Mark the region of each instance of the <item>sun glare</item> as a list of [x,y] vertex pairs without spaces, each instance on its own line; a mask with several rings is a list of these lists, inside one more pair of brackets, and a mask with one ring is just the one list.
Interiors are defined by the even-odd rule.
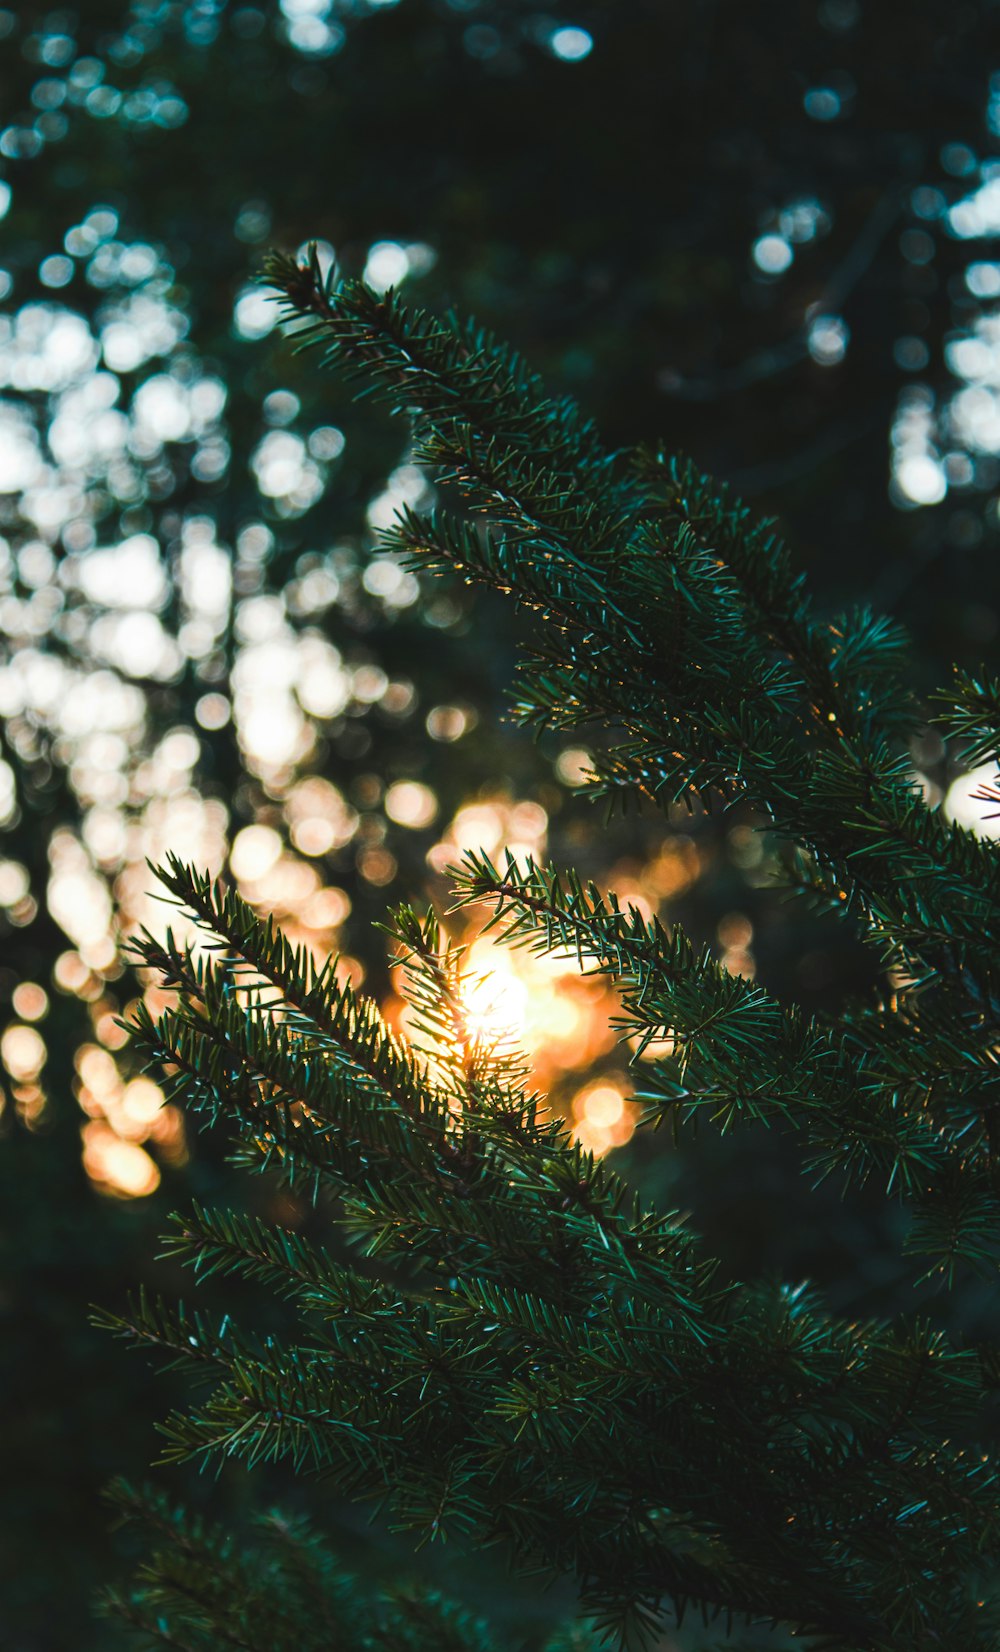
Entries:
[[475,1038],[489,1044],[504,1041],[523,1043],[527,1026],[528,1002],[528,986],[515,972],[513,966],[502,953],[488,969],[477,967],[477,950],[481,966],[485,952],[496,953],[497,948],[481,945],[473,948],[470,960],[471,974],[463,985],[462,996],[468,1032]]

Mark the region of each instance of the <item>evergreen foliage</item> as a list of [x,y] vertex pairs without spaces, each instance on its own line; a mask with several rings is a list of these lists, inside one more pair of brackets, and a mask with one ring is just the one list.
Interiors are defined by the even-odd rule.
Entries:
[[[663,834],[654,812],[602,824],[554,786],[554,748],[511,737],[495,713],[509,670],[513,608],[434,581],[405,609],[372,590],[387,565],[368,566],[367,511],[392,483],[405,433],[373,410],[347,418],[347,391],[287,352],[245,286],[259,246],[321,237],[350,274],[408,258],[403,294],[433,311],[452,301],[514,340],[545,377],[579,395],[614,447],[654,431],[780,517],[826,613],[855,598],[906,620],[916,643],[910,679],[925,693],[953,657],[974,672],[1000,608],[993,444],[975,380],[990,326],[989,213],[970,235],[969,211],[990,179],[994,6],[911,0],[906,13],[844,1],[603,6],[591,0],[333,0],[327,7],[178,0],[92,0],[76,5],[0,4],[5,117],[0,173],[4,363],[0,569],[0,1038],[22,1019],[20,985],[44,988],[42,1098],[0,1066],[0,1275],[0,1385],[8,1418],[0,1459],[9,1515],[0,1549],[0,1641],[28,1652],[107,1652],[113,1630],[90,1622],[86,1601],[120,1543],[95,1511],[109,1461],[140,1477],[168,1381],[137,1369],[84,1320],[87,1301],[117,1301],[148,1269],[167,1210],[191,1197],[240,1205],[243,1194],[208,1135],[140,1140],[163,1179],[152,1195],[115,1197],[95,1146],[119,1125],[80,1111],[78,1062],[139,988],[117,960],[68,993],[63,970],[87,923],[87,902],[55,899],[69,847],[108,894],[108,937],[134,922],[144,855],[174,844],[175,811],[203,807],[213,829],[196,856],[217,870],[229,840],[258,819],[291,839],[283,806],[256,774],[244,684],[262,679],[250,618],[265,595],[305,666],[324,641],[341,654],[347,688],[368,666],[417,691],[405,714],[365,697],[336,718],[307,712],[313,745],[289,772],[289,789],[317,768],[384,838],[376,853],[360,835],[311,864],[352,903],[338,940],[382,992],[385,949],[372,921],[425,877],[426,851],[464,804],[497,784],[549,811],[549,855],[613,885],[626,857],[645,881]],[[647,1131],[628,1150],[652,1197],[692,1207],[714,1255],[821,1281],[846,1312],[894,1314],[909,1284],[895,1250],[899,1214],[873,1191],[838,1207],[835,1177],[811,1200],[789,1132],[740,1130],[668,1151]],[[758,977],[783,1000],[828,1005],[871,972],[849,929],[768,900],[746,825],[696,815],[667,847],[687,850],[693,884],[665,898],[699,945],[733,909],[753,925]],[[917,507],[886,480],[888,435],[910,425],[921,397],[938,440],[945,499]],[[304,450],[332,425],[348,433],[345,454],[317,461],[323,486],[307,509],[260,486],[276,446]],[[436,795],[438,829],[411,830],[362,796],[375,781],[417,777]],[[234,588],[211,651],[187,604],[218,587],[191,572],[207,533]],[[184,792],[146,797],[146,778],[181,730],[197,757]],[[953,1329],[992,1323],[983,1285],[938,1301]],[[440,742],[423,721],[442,702],[459,704],[476,734]],[[947,792],[959,753],[924,741],[917,760],[933,786]],[[127,545],[159,582],[97,577]],[[249,1495],[238,1473],[211,1495],[217,1514]],[[206,693],[233,706],[224,728],[202,726]],[[285,1196],[267,1180],[245,1195],[273,1215]],[[778,239],[792,261],[775,276],[756,257]],[[555,1082],[558,1102],[585,1082],[581,1064]],[[115,1051],[123,1085],[135,1075],[127,1049]],[[913,464],[893,442],[892,474]]]
[[[650,1039],[684,1023],[683,977],[708,995],[670,1072],[664,1105],[681,1095],[689,1062],[736,1058],[719,1102],[738,1112],[765,1109],[769,1075],[778,1076],[791,1118],[816,1132],[820,1167],[876,1171],[913,1194],[921,1216],[914,1237],[946,1269],[959,1257],[989,1261],[997,1214],[992,1109],[999,1072],[993,1047],[998,1008],[994,929],[1000,902],[1000,869],[990,846],[925,807],[902,734],[919,720],[898,676],[905,639],[900,629],[865,610],[824,622],[815,617],[779,539],[690,465],[645,452],[634,476],[593,447],[594,433],[542,393],[510,353],[460,323],[408,315],[394,296],[376,297],[354,282],[339,288],[278,259],[271,267],[293,315],[306,320],[299,347],[316,344],[413,418],[419,453],[464,494],[467,516],[407,514],[391,539],[417,565],[503,588],[537,616],[539,637],[520,679],[516,710],[523,722],[543,727],[604,726],[616,740],[596,763],[594,792],[667,804],[680,798],[750,803],[799,851],[794,886],[815,908],[849,916],[902,988],[884,1003],[854,1006],[845,1022],[823,1033],[703,960],[687,959],[682,938],[665,968],[666,938],[632,931],[627,960],[615,937],[625,920],[582,896],[473,866],[471,892],[507,903],[550,944],[556,931],[605,938],[588,952],[632,984],[643,1006],[637,1026]],[[979,753],[989,746],[997,696],[965,674],[956,679],[954,732],[979,734]],[[541,458],[565,439],[567,470],[541,469]]]
[[[987,1652],[1000,1635],[1000,1506],[994,1469],[978,1444],[997,1369],[991,1350],[953,1347],[929,1324],[848,1323],[829,1316],[814,1292],[772,1281],[727,1284],[678,1216],[648,1210],[529,1093],[517,1051],[477,1033],[464,1011],[462,950],[443,940],[436,917],[399,908],[390,924],[420,1029],[407,1043],[328,964],[320,969],[228,890],[173,857],[159,875],[205,938],[202,946],[143,938],[138,958],[177,994],[162,1016],[139,1011],[133,1037],[189,1107],[230,1125],[247,1168],[274,1167],[318,1198],[328,1193],[357,1246],[357,1261],[339,1263],[302,1237],[227,1211],[197,1209],[180,1219],[170,1246],[201,1274],[237,1272],[266,1282],[294,1308],[294,1332],[281,1344],[146,1298],[103,1321],[212,1382],[208,1398],[165,1423],[168,1458],[288,1460],[388,1509],[403,1529],[505,1546],[520,1567],[571,1574],[596,1625],[634,1643],[674,1611],[784,1623],[826,1645],[896,1652],[960,1642]],[[854,923],[889,974],[892,989],[837,1016],[808,1018],[573,876],[471,853],[456,872],[458,903],[487,902],[507,940],[546,951],[569,948],[620,986],[623,1032],[644,1044],[671,1037],[674,1054],[642,1067],[650,1119],[785,1120],[801,1131],[818,1174],[879,1181],[913,1211],[908,1246],[948,1280],[960,1264],[991,1271],[997,1262],[996,860],[991,848],[925,807],[903,738],[920,718],[901,682],[905,637],[866,609],[821,621],[774,534],[685,461],[607,454],[570,404],[550,401],[516,356],[470,325],[409,312],[398,301],[276,256],[268,268],[299,338],[412,420],[418,453],[460,508],[404,517],[391,539],[414,566],[507,590],[537,618],[535,645],[520,673],[515,705],[525,725],[603,729],[591,789],[614,800],[748,802],[794,848],[790,885],[810,906]],[[996,684],[962,675],[944,701],[953,729],[992,754],[998,741]]]
[[[175,1508],[153,1487],[136,1488],[121,1480],[109,1492],[123,1523],[135,1523],[153,1545],[130,1593],[107,1591],[103,1610],[131,1627],[139,1644],[174,1647],[179,1652],[215,1652],[222,1644],[250,1652],[460,1652],[498,1652],[498,1644],[482,1621],[434,1591],[404,1584],[373,1591],[345,1569],[304,1522],[272,1510],[255,1519],[253,1531],[239,1539]],[[545,1652],[589,1652],[582,1634],[570,1634],[551,1641]]]

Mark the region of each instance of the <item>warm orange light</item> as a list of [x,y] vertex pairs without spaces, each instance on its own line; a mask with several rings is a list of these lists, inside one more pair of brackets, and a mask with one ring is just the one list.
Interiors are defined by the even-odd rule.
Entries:
[[119,1133],[131,1139],[144,1140],[150,1133],[164,1100],[163,1093],[159,1086],[149,1078],[137,1077],[125,1085],[120,1106],[115,1112],[114,1123]]
[[357,862],[360,873],[366,881],[378,887],[383,887],[392,881],[396,874],[397,864],[395,857],[384,848],[376,847],[361,851]]
[[117,1013],[105,1002],[97,1002],[92,1011],[94,1031],[101,1044],[110,1050],[118,1050],[123,1048],[127,1041],[128,1035],[118,1022]]
[[609,1129],[620,1122],[624,1114],[625,1106],[623,1095],[611,1085],[596,1085],[584,1094],[582,1101],[583,1114],[589,1124],[599,1129]]
[[528,987],[510,968],[504,967],[507,955],[499,954],[500,960],[491,968],[481,973],[475,970],[476,950],[474,946],[471,957],[473,971],[462,984],[462,998],[468,1032],[472,1037],[488,1044],[503,1040],[522,1040],[528,1003]]
[[92,1044],[84,1044],[79,1047],[75,1059],[75,1064],[82,1083],[100,1100],[105,1101],[118,1093],[121,1087],[121,1078],[113,1056],[103,1048]]
[[438,811],[437,798],[431,789],[422,783],[414,781],[400,781],[389,787],[385,797],[384,805],[387,816],[396,823],[413,830],[423,829],[433,821]]
[[38,1084],[14,1084],[13,1091],[17,1112],[23,1123],[31,1130],[37,1126],[45,1111],[47,1099],[44,1092]]
[[89,1176],[101,1190],[120,1197],[133,1198],[149,1196],[160,1183],[160,1171],[150,1156],[138,1143],[122,1140],[104,1121],[92,1120],[82,1127],[84,1166]]
[[432,739],[449,744],[459,739],[476,722],[476,714],[470,709],[452,705],[440,705],[431,709],[426,718],[425,726]]
[[585,748],[567,748],[557,758],[555,768],[559,779],[568,786],[577,787],[583,785],[592,771],[593,761],[591,754]]
[[676,1053],[676,1040],[672,1035],[668,1034],[661,1038],[653,1038],[640,1048],[642,1042],[641,1035],[637,1034],[629,1038],[628,1042],[630,1047],[645,1061],[667,1060]]
[[47,1059],[47,1048],[44,1040],[34,1027],[15,1022],[6,1028],[0,1040],[0,1056],[10,1076],[17,1082],[30,1083],[37,1078]]
[[179,1108],[171,1104],[165,1104],[151,1123],[149,1137],[156,1142],[160,1157],[170,1165],[176,1167],[186,1164],[189,1159],[183,1116]]
[[291,827],[290,834],[293,846],[303,854],[313,857],[324,855],[337,845],[337,832],[333,822],[317,815],[296,821]]
[[660,900],[666,900],[682,894],[698,877],[701,864],[699,851],[690,838],[679,837],[666,841],[656,856],[642,872],[642,883],[648,892]]
[[636,1114],[634,1104],[628,1102],[624,1093],[617,1083],[604,1079],[586,1086],[573,1098],[572,1109],[574,1118],[573,1139],[586,1150],[600,1156],[612,1148],[624,1145],[634,1133]]
[[255,882],[264,876],[277,862],[282,852],[281,836],[273,828],[263,825],[253,825],[245,828],[236,835],[230,851],[230,863],[233,874],[239,881]]
[[12,997],[12,1004],[16,1014],[24,1021],[33,1022],[40,1020],[45,1016],[49,1006],[48,996],[41,986],[34,982],[26,981],[19,984],[14,990]]
[[308,901],[301,914],[303,924],[311,930],[331,930],[339,928],[345,921],[351,910],[350,900],[342,889],[335,887],[329,887],[318,890]]
[[53,973],[56,984],[62,991],[76,996],[88,1002],[92,1002],[101,997],[104,984],[93,974],[91,969],[77,951],[70,950],[61,954],[57,959]]
[[753,936],[753,925],[747,916],[740,912],[730,912],[721,919],[717,927],[717,936],[720,943],[727,948],[743,950],[748,947]]

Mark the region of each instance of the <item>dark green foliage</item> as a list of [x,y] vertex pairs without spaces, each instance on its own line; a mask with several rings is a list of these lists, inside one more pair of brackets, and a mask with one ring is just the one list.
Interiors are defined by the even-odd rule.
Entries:
[[964,759],[970,766],[994,760],[1000,749],[1000,680],[983,672],[976,675],[956,668],[950,689],[933,697],[948,708],[935,719],[951,734],[966,739],[970,742],[964,753]]
[[[346,399],[303,358],[280,364],[280,343],[236,336],[232,304],[268,234],[290,248],[319,233],[356,274],[379,239],[430,244],[437,268],[408,280],[425,304],[475,310],[561,386],[577,390],[615,446],[655,429],[781,515],[822,604],[857,598],[906,617],[919,642],[912,677],[926,688],[954,654],[973,670],[996,609],[998,558],[974,547],[976,531],[995,537],[995,459],[974,451],[974,476],[937,507],[899,511],[886,489],[887,432],[915,377],[893,344],[930,352],[917,377],[937,398],[942,434],[956,382],[943,342],[978,325],[964,267],[990,248],[951,235],[947,210],[978,187],[991,140],[984,123],[995,7],[911,0],[903,27],[895,8],[840,3],[597,6],[592,0],[334,3],[327,14],[342,50],[309,51],[279,4],[90,0],[76,8],[10,0],[0,9],[6,130],[0,169],[14,191],[1,260],[14,285],[2,308],[15,326],[32,305],[81,317],[95,342],[132,307],[167,300],[184,335],[130,369],[110,350],[98,367],[129,419],[150,379],[214,373],[226,384],[224,475],[203,470],[194,438],[132,452],[127,485],[101,459],[70,478],[67,509],[92,521],[100,548],[142,531],[156,538],[170,595],[161,617],[173,637],[184,615],[176,574],[179,534],[192,517],[211,519],[227,551],[246,522],[267,522],[275,538],[259,588],[293,603],[300,569],[350,545],[338,605],[291,623],[318,627],[352,664],[370,661],[417,684],[420,702],[408,722],[355,706],[345,728],[322,726],[315,762],[348,795],[356,776],[420,777],[436,791],[443,821],[483,783],[502,777],[520,798],[551,782],[548,762],[497,728],[493,692],[509,675],[502,605],[442,601],[456,627],[423,626],[422,606],[390,615],[362,587],[364,508],[399,458],[403,432],[360,415],[307,516],[285,520],[257,487],[251,459],[264,432],[267,392],[302,403],[290,429],[305,440],[319,423],[346,424]],[[165,1167],[161,1195],[123,1207],[96,1194],[81,1171],[71,1056],[91,1030],[84,1006],[58,995],[45,1025],[50,1131],[24,1131],[10,1099],[2,1122],[3,1199],[9,1236],[0,1301],[6,1413],[0,1636],[29,1652],[92,1648],[82,1594],[108,1564],[94,1493],[114,1462],[144,1463],[153,1393],[82,1320],[87,1300],[113,1301],[147,1270],[165,1200],[238,1201],[204,1136],[184,1171]],[[780,1199],[772,1194],[782,1129],[664,1153],[647,1133],[634,1151],[712,1231],[712,1248],[755,1251],[769,1231],[772,1263],[793,1279],[818,1264],[844,1301],[886,1259],[857,1199],[840,1211],[829,1179],[805,1253],[788,1206],[811,1210],[785,1164]],[[23,929],[0,912],[0,1021],[18,979],[48,983],[67,939],[44,899],[53,832],[80,830],[85,809],[71,752],[30,709],[0,734],[20,806],[2,851],[27,867],[38,912]],[[682,916],[700,946],[725,910],[748,906],[761,978],[784,999],[808,996],[802,953],[833,965],[832,924],[814,929],[801,901],[778,910],[727,867],[726,825],[694,817],[705,873]],[[59,573],[38,593],[18,561],[39,530],[18,494],[3,494],[6,645],[109,669],[90,647],[90,623],[104,617],[65,574],[80,541],[46,524]],[[218,654],[170,682],[134,678],[145,699],[145,739],[129,760],[139,765],[166,730],[190,727],[205,689],[229,694],[230,634]],[[623,854],[642,856],[660,829],[655,815],[566,843],[580,813],[546,800],[554,855],[599,878]],[[246,774],[233,725],[200,734],[194,789],[227,802],[235,831],[270,803]],[[349,845],[322,866],[354,901],[344,945],[376,972],[382,948],[372,926],[386,895],[365,882]],[[778,280],[756,271],[750,248],[802,201],[821,210],[820,228]],[[96,207],[118,213],[119,275],[77,239],[69,285],[53,288],[39,270]],[[446,748],[422,740],[423,713],[446,696],[479,710],[477,737]],[[810,316],[817,300],[843,319],[851,335],[845,360],[828,367],[809,357]],[[387,822],[387,846],[400,864],[393,900],[419,887],[428,839]],[[3,401],[37,428],[44,461],[60,395],[8,385]],[[557,23],[589,28],[595,48],[585,62],[559,62],[545,44]],[[832,125],[805,112],[804,89],[832,85],[844,103]],[[66,604],[41,636],[38,616],[58,588]],[[157,266],[136,285],[134,259],[153,248]],[[868,975],[854,948],[839,980]],[[955,752],[934,771],[943,787],[955,771]],[[118,1008],[136,989],[129,975],[117,984]]]
[[[273,1511],[256,1518],[250,1534],[225,1533],[175,1509],[155,1490],[116,1482],[110,1493],[123,1521],[137,1524],[153,1545],[130,1592],[108,1591],[102,1604],[107,1614],[129,1624],[139,1645],[176,1648],[180,1652],[215,1652],[224,1645],[246,1652],[493,1652],[496,1645],[484,1623],[432,1590],[404,1584],[373,1591],[346,1570],[304,1522]],[[549,1652],[571,1652],[554,1642]],[[581,1638],[578,1652],[587,1652]]]
[[[192,1107],[230,1122],[242,1161],[330,1195],[366,1261],[336,1263],[303,1238],[226,1212],[195,1210],[170,1243],[203,1274],[237,1270],[273,1285],[295,1308],[289,1337],[262,1341],[145,1300],[105,1323],[213,1380],[209,1398],[165,1424],[168,1458],[291,1462],[387,1509],[401,1528],[505,1546],[521,1567],[572,1574],[597,1624],[630,1640],[692,1605],[713,1618],[781,1621],[830,1644],[894,1652],[939,1644],[939,1630],[986,1652],[1000,1631],[1000,1505],[994,1468],[975,1446],[994,1381],[990,1352],[956,1348],[923,1319],[897,1328],[833,1319],[805,1286],[725,1283],[680,1219],[648,1210],[527,1094],[517,1052],[477,1036],[465,1020],[460,949],[442,943],[436,919],[400,909],[391,925],[419,1020],[412,1048],[326,966],[319,972],[238,897],[173,859],[160,876],[206,938],[207,951],[144,939],[139,957],[177,991],[177,1008],[137,1019],[134,1038]],[[457,873],[458,903],[490,901],[509,940],[569,949],[619,983],[628,1034],[676,1041],[643,1089],[655,1115],[789,1120],[803,1133],[821,1172],[880,1178],[914,1206],[913,1245],[949,1274],[958,1259],[996,1266],[991,930],[998,883],[990,848],[930,813],[915,793],[899,743],[910,709],[897,681],[901,635],[865,612],[826,625],[813,617],[777,541],[685,467],[611,462],[565,406],[549,403],[509,354],[458,323],[410,317],[398,303],[276,258],[268,273],[331,359],[363,374],[413,418],[421,451],[464,495],[463,517],[407,518],[397,536],[419,563],[508,588],[544,622],[543,656],[531,658],[518,688],[521,719],[601,724],[612,739],[594,787],[663,801],[749,798],[800,851],[799,887],[863,925],[865,937],[900,973],[893,997],[811,1021],[580,880],[471,854]],[[523,451],[526,432],[536,452],[564,447],[572,488],[558,486]]]
[[[444,517],[407,514],[390,543],[408,552],[412,565],[507,589],[536,614],[545,633],[521,678],[518,707],[522,720],[554,728],[601,722],[625,736],[597,766],[602,789],[666,802],[716,794],[754,804],[810,858],[803,882],[833,911],[839,903],[863,919],[880,957],[926,980],[955,968],[978,1005],[996,1006],[995,960],[987,929],[1000,904],[1000,877],[989,849],[927,811],[908,777],[912,760],[891,738],[916,720],[897,681],[902,633],[864,610],[831,624],[814,620],[802,595],[775,596],[788,564],[782,544],[722,498],[711,505],[711,484],[682,466],[662,466],[662,475],[613,478],[608,456],[580,457],[569,483],[524,456],[522,439],[535,414],[556,444],[567,420],[563,407],[537,400],[537,388],[488,342],[462,326],[408,317],[392,293],[379,299],[355,282],[340,287],[277,257],[268,274],[285,292],[289,314],[303,318],[302,346],[323,343],[326,360],[360,374],[414,420],[419,453],[445,483],[458,484],[469,510],[489,515],[487,531]],[[479,412],[498,377],[503,381],[493,421]]]
[[[646,1068],[639,1098],[650,1101],[650,1117],[657,1122],[669,1114],[675,1121],[707,1110],[723,1130],[742,1117],[768,1122],[779,1117],[808,1132],[818,1166],[826,1173],[842,1168],[863,1181],[873,1173],[929,1200],[948,1163],[947,1151],[922,1111],[900,1112],[884,1069],[868,1070],[865,1046],[845,1028],[835,1028],[779,1005],[760,986],[728,973],[705,948],[698,956],[679,928],[668,935],[657,920],[646,924],[633,909],[623,912],[614,897],[583,889],[571,874],[566,886],[528,863],[526,870],[510,859],[501,874],[485,856],[469,854],[458,878],[463,900],[496,900],[494,919],[508,939],[548,950],[561,946],[575,950],[581,962],[614,976],[622,992],[624,1034],[638,1037],[639,1053],[655,1040],[670,1037],[677,1053]],[[910,1045],[900,1043],[895,1050],[900,1082],[913,1070],[905,1064]]]
[[[246,1163],[273,1164],[336,1193],[371,1265],[340,1267],[302,1237],[228,1212],[196,1210],[181,1219],[170,1244],[202,1274],[237,1270],[272,1285],[296,1307],[293,1337],[263,1341],[147,1299],[103,1321],[214,1383],[209,1398],[165,1424],[168,1458],[289,1460],[352,1495],[379,1499],[401,1528],[489,1543],[502,1538],[523,1566],[570,1571],[599,1622],[628,1629],[655,1622],[663,1604],[787,1621],[845,1644],[893,1649],[917,1645],[936,1622],[959,1623],[971,1646],[989,1647],[1000,1613],[975,1604],[979,1569],[994,1565],[1000,1521],[993,1470],[950,1439],[975,1429],[983,1398],[980,1362],[922,1323],[897,1331],[830,1320],[805,1288],[721,1286],[681,1222],[642,1209],[612,1172],[576,1147],[518,1086],[507,1052],[499,1062],[462,1028],[458,952],[438,950],[436,925],[401,913],[396,928],[420,1004],[436,1011],[433,1076],[349,991],[322,994],[280,940],[237,900],[173,863],[166,881],[220,950],[209,965],[171,944],[142,949],[180,989],[179,1008],[140,1023],[136,1037],[196,1107],[228,1113]],[[251,977],[290,983],[288,996],[245,986]],[[402,1289],[391,1264],[408,1265],[412,1282]]]
[[[473,865],[471,890],[513,905],[520,933],[534,924],[545,945],[568,939],[628,983],[639,1032],[650,1038],[681,1025],[680,1087],[667,1075],[664,1106],[683,1098],[690,1058],[721,1050],[731,1069],[728,1088],[689,1086],[721,1111],[760,1111],[775,1083],[796,1122],[815,1132],[818,1166],[877,1173],[919,1197],[920,1218],[914,1237],[948,1269],[958,1256],[985,1263],[994,1258],[997,1206],[992,1113],[1000,1070],[994,1047],[999,1000],[994,938],[1000,903],[1000,867],[990,846],[926,809],[901,734],[919,719],[898,679],[904,636],[865,610],[826,623],[814,617],[779,540],[689,467],[643,454],[634,472],[602,455],[579,461],[569,499],[554,488],[532,493],[518,441],[538,388],[518,373],[504,378],[506,401],[489,428],[476,411],[497,374],[509,372],[506,352],[462,353],[470,329],[407,315],[392,294],[380,300],[353,282],[339,288],[279,257],[268,268],[292,315],[308,318],[303,343],[326,343],[328,358],[362,373],[374,356],[378,387],[413,417],[420,448],[461,491],[466,515],[407,516],[394,536],[415,564],[509,589],[536,617],[540,640],[521,675],[517,707],[526,724],[604,726],[612,743],[595,762],[594,791],[652,800],[751,803],[798,850],[797,886],[814,907],[854,918],[865,941],[905,987],[882,1002],[853,1005],[844,1020],[814,1032],[758,988],[732,982],[705,957],[697,968],[683,940],[632,931],[624,957],[628,920],[572,890],[568,904],[547,881],[500,880],[490,867]],[[575,525],[589,515],[617,523],[614,541],[580,539]],[[683,1000],[685,975],[707,993],[701,1008]],[[470,420],[453,413],[443,386],[453,382]],[[556,430],[567,422],[564,409],[538,401]],[[984,716],[982,689],[967,715]],[[762,1097],[746,1096],[749,1075]]]

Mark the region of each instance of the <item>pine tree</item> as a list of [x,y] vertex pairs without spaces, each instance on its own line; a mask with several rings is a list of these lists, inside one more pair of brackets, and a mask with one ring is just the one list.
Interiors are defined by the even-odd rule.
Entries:
[[[359,1257],[345,1264],[301,1236],[232,1212],[198,1208],[178,1218],[171,1245],[201,1276],[234,1271],[266,1283],[294,1308],[296,1333],[280,1343],[146,1297],[103,1322],[211,1380],[209,1398],[165,1423],[168,1458],[289,1462],[388,1508],[398,1525],[427,1536],[503,1545],[519,1566],[572,1575],[595,1627],[632,1644],[691,1606],[713,1619],[780,1622],[829,1646],[900,1652],[960,1643],[987,1652],[1000,1636],[1000,1499],[982,1440],[999,1367],[992,1349],[954,1346],[928,1322],[852,1324],[829,1315],[816,1292],[771,1281],[728,1284],[679,1216],[645,1209],[611,1168],[583,1151],[528,1086],[519,1053],[476,1030],[466,1015],[462,956],[434,915],[400,907],[389,924],[420,1030],[407,1042],[327,964],[318,968],[232,892],[173,857],[159,875],[205,944],[142,938],[138,957],[177,997],[160,1017],[141,1009],[132,1036],[187,1106],[228,1126],[247,1169],[273,1167],[313,1197],[330,1192]],[[298,340],[411,420],[418,454],[455,508],[401,518],[389,541],[413,566],[507,591],[537,622],[514,702],[523,725],[603,730],[591,790],[612,802],[748,804],[789,844],[791,889],[811,907],[855,924],[885,973],[883,994],[812,1019],[724,968],[687,940],[566,873],[471,852],[455,870],[456,904],[482,903],[509,944],[571,952],[618,984],[622,1031],[641,1048],[670,1035],[674,1053],[641,1066],[648,1123],[786,1123],[802,1134],[812,1170],[849,1188],[873,1180],[906,1203],[909,1252],[948,1284],[967,1267],[992,1275],[998,1259],[996,861],[992,848],[925,806],[905,741],[922,716],[905,687],[905,635],[867,609],[821,619],[776,534],[690,464],[655,449],[611,455],[569,401],[552,401],[516,355],[473,325],[409,311],[396,299],[275,256],[267,270]],[[957,672],[935,719],[981,760],[1000,756],[1000,681]],[[138,1588],[136,1613],[166,1601],[160,1637],[171,1645],[172,1573],[161,1555]]]

